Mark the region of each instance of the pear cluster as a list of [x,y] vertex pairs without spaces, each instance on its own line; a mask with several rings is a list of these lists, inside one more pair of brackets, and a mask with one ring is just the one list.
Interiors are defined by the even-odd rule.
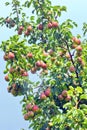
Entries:
[[49,88],[48,87],[45,91],[40,94],[40,98],[41,100],[45,100],[46,98],[51,96],[51,89]]
[[[59,24],[57,23],[59,22],[54,21],[50,22],[47,24],[47,28],[50,29],[54,28],[58,28]],[[44,29],[44,25],[43,24],[39,24],[38,27],[39,30],[43,30]]]
[[26,105],[26,109],[27,113],[25,115],[24,113],[24,118],[25,120],[29,120],[29,119],[34,117],[36,113],[37,114],[38,113],[40,109],[37,105],[29,103],[29,104]]
[[22,35],[23,32],[24,34],[24,36],[29,36],[29,35],[32,31],[32,26],[30,25],[28,25],[25,29],[24,26],[20,25],[22,26],[19,26],[18,31],[18,35]]
[[5,19],[6,28],[7,27],[12,28],[16,25],[14,20],[12,18],[8,17]]
[[71,100],[71,98],[68,94],[67,90],[63,90],[61,94],[58,95],[58,98],[61,102],[62,100],[69,101]]

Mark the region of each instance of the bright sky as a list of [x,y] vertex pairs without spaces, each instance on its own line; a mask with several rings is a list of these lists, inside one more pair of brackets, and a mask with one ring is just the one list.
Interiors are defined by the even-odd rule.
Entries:
[[[1,57],[0,64],[0,129],[3,130],[21,130],[21,128],[25,128],[25,130],[28,130],[28,122],[24,121],[21,111],[21,107],[20,103],[19,103],[22,98],[20,97],[14,97],[7,92],[7,84],[4,80],[3,69],[4,71],[5,66],[5,62],[3,60],[3,52],[0,51],[0,59]],[[74,34],[78,34],[78,33],[82,34],[81,28],[82,30],[82,24],[83,22],[87,22],[87,15],[86,17],[87,9],[87,0],[56,0],[52,0],[52,3],[55,4],[66,5],[67,7],[67,13],[63,13],[62,17],[61,17],[60,21],[62,21],[69,18],[70,19],[74,20],[78,25],[78,29],[77,27],[74,31]],[[7,39],[13,34],[13,30],[10,30],[4,27],[2,29],[0,26],[0,42]],[[0,16],[8,16],[6,15],[10,12],[10,8],[8,9],[6,9],[3,5],[4,2],[6,2],[6,0],[0,0]],[[7,0],[9,1],[11,0]]]

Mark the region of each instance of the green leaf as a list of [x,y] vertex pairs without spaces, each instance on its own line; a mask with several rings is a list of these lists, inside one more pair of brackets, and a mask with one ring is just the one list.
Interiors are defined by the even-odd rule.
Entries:
[[67,11],[67,10],[66,6],[62,6],[61,9],[61,11]]
[[74,26],[77,27],[78,26],[76,22],[73,22]]
[[80,97],[80,99],[87,99],[87,94],[82,94]]
[[8,2],[6,2],[5,5],[7,6],[11,3]]
[[71,102],[69,102],[65,104],[64,103],[63,108],[72,108],[72,106]]
[[81,104],[80,107],[82,109],[87,109],[87,105],[83,104]]
[[33,21],[35,17],[33,15],[32,17],[31,15],[30,20]]
[[77,91],[77,93],[82,93],[83,91],[81,87],[77,87],[76,89],[75,87],[75,91]]
[[87,118],[85,116],[85,119],[83,123],[82,124],[85,130],[87,127]]
[[3,74],[4,72],[4,74],[8,73],[8,70],[4,70]]
[[73,91],[74,91],[74,88],[71,86],[69,86],[69,89]]

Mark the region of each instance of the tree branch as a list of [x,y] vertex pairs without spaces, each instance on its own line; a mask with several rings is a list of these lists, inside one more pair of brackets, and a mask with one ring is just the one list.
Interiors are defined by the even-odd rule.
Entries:
[[18,27],[19,19],[19,15],[17,6],[18,5],[14,4],[16,12],[17,18],[17,29]]
[[71,61],[75,69],[76,77],[78,79],[79,85],[81,88],[81,84],[79,80],[79,75],[77,71],[77,69],[75,65],[75,63],[73,59],[70,51],[69,46],[66,40],[64,39],[63,39],[67,47],[68,52],[70,56]]

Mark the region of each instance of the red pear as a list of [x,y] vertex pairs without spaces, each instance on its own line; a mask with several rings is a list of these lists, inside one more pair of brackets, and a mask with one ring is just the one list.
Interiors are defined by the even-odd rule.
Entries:
[[57,24],[59,23],[55,21],[53,22],[52,23],[52,27],[56,28],[60,25]]
[[9,76],[7,74],[5,77],[6,82],[7,81],[9,81]]
[[77,52],[78,51],[82,51],[82,47],[80,45],[76,47]]
[[8,58],[12,60],[13,58],[14,60],[15,56],[13,52],[9,52],[8,54]]
[[29,120],[29,116],[28,113],[24,115],[24,119],[27,120]]
[[43,30],[43,25],[41,24],[39,24],[38,27],[39,30]]
[[41,67],[41,61],[37,61],[36,64],[37,67]]
[[30,33],[32,30],[32,26],[30,24],[27,28],[27,29]]
[[47,97],[51,96],[51,92],[50,88],[48,88],[45,90],[45,94]]
[[62,96],[65,97],[67,96],[67,90],[63,90],[62,92]]
[[8,59],[8,54],[5,54],[3,57],[3,58],[6,62]]
[[32,53],[28,53],[27,56],[29,58],[33,58],[33,54]]
[[7,18],[6,21],[8,23],[12,22],[11,21],[11,18]]
[[15,70],[12,66],[9,70],[9,73],[13,73]]
[[76,41],[76,42],[79,46],[81,43],[80,39],[77,38]]
[[23,31],[24,27],[22,26],[20,26],[19,29],[21,31]]
[[45,98],[46,100],[46,96],[44,92],[43,91],[40,95],[40,99],[44,100]]
[[73,37],[72,40],[74,42],[78,45],[82,44],[81,43],[80,39],[76,38],[78,37]]
[[26,110],[29,111],[27,110],[32,110],[33,105],[30,103],[26,105]]
[[70,101],[71,99],[71,98],[68,94],[67,97],[65,99],[66,101]]
[[48,24],[48,28],[51,29],[52,27],[52,23],[50,21]]
[[70,54],[68,53],[66,53],[66,58],[69,59],[70,59]]
[[28,111],[27,115],[28,113],[28,117],[33,117],[34,116],[34,112],[32,111]]
[[41,62],[41,66],[44,70],[45,69],[47,68],[47,64],[43,62]]
[[31,69],[31,73],[34,74],[35,74],[37,69],[38,68],[34,67],[32,68]]
[[78,57],[77,59],[79,63],[82,63],[83,61],[81,57]]
[[32,108],[33,113],[34,112],[38,112],[39,111],[39,107],[36,105],[35,104]]
[[24,71],[22,75],[23,76],[28,76],[28,72]]
[[27,30],[24,32],[25,36],[29,36],[30,32]]
[[61,93],[59,96],[58,94],[58,99],[61,100],[63,100],[64,99]]
[[71,72],[75,72],[75,67],[74,66],[70,66],[69,71]]
[[20,30],[18,30],[18,35],[21,35],[22,33],[22,31]]

